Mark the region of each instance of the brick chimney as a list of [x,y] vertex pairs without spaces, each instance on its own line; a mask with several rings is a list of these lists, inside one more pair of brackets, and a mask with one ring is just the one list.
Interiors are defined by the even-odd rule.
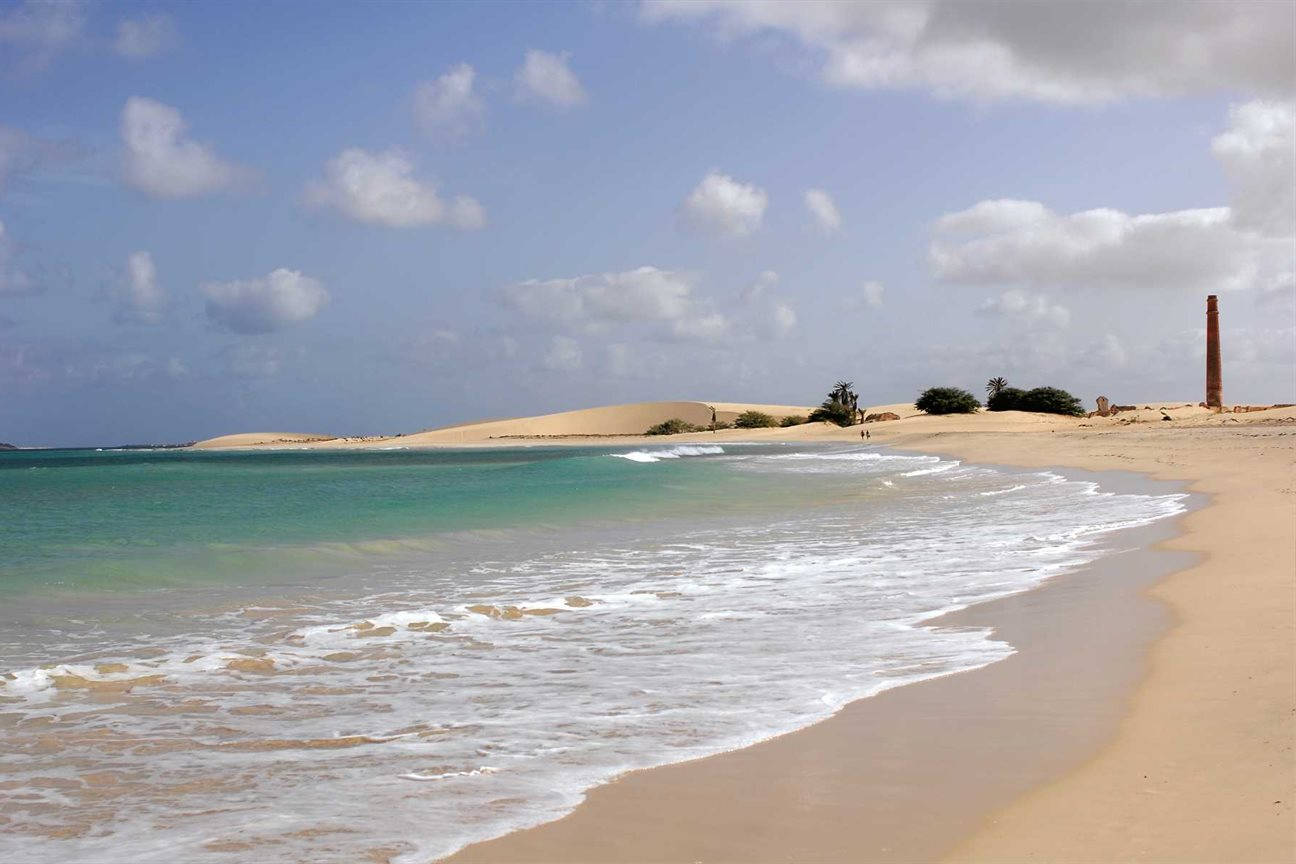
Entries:
[[1222,380],[1217,295],[1209,295],[1207,299],[1206,360],[1206,406],[1217,409],[1222,407]]

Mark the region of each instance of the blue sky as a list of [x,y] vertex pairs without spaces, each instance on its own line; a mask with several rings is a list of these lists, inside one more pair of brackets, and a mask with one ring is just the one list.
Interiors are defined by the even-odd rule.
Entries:
[[244,429],[349,434],[407,431],[455,421],[666,397],[814,403],[837,377],[851,377],[870,404],[903,400],[938,382],[976,389],[991,375],[1125,401],[1200,398],[1204,294],[1222,294],[1228,401],[1296,401],[1293,94],[1296,6],[1284,4],[1113,5],[1101,15],[1017,4],[318,4],[52,4],[0,2],[0,439],[29,445],[185,440]]

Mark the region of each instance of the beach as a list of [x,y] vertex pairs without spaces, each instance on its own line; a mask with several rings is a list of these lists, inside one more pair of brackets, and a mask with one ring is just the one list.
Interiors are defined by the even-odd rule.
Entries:
[[[616,408],[599,410],[600,427],[540,418],[464,427],[390,438],[355,440],[275,434],[225,439],[273,460],[316,459],[310,452],[442,451],[515,463],[532,445],[559,458],[555,443],[620,456],[588,465],[676,469],[702,492],[722,476],[696,473],[706,464],[767,465],[746,482],[770,483],[763,473],[793,457],[814,465],[898,466],[889,474],[857,474],[939,491],[951,480],[985,484],[986,502],[1010,500],[1017,481],[1168,501],[1192,493],[1181,516],[1108,530],[1080,568],[1064,567],[1042,586],[1027,582],[940,618],[924,617],[921,629],[982,653],[917,674],[899,664],[894,688],[850,685],[869,697],[846,701],[815,722],[792,719],[761,725],[754,746],[699,744],[703,758],[635,756],[648,767],[587,785],[580,806],[560,803],[557,820],[466,846],[451,861],[1101,860],[1291,860],[1292,721],[1293,475],[1296,435],[1291,408],[1223,416],[1181,404],[1151,406],[1125,418],[1067,418],[1022,414],[926,417],[907,406],[886,406],[904,419],[842,429],[821,424],[645,438],[611,432],[691,405],[702,420],[711,414],[708,403],[658,403],[620,419]],[[413,612],[349,612],[358,622],[345,628],[299,627],[280,650],[263,644],[262,674],[284,663],[318,663],[299,654],[321,635],[320,653],[370,631],[409,646],[429,627],[455,632],[493,609],[502,618],[554,613],[534,605]],[[752,607],[728,605],[713,615],[754,621],[745,640],[761,632],[759,595]],[[376,860],[412,860],[396,838],[365,853]],[[814,507],[812,498],[787,500],[791,513]],[[260,613],[296,622],[295,608]],[[229,664],[237,680],[249,665],[243,658]],[[474,770],[469,760],[440,776]],[[367,762],[362,749],[351,762],[360,771]]]
[[[952,678],[906,687],[853,705],[830,721],[743,752],[627,777],[597,792],[568,820],[468,850],[461,860],[887,860],[1026,860],[1287,861],[1293,859],[1293,677],[1296,660],[1293,608],[1296,587],[1296,435],[1288,408],[1244,417],[1246,423],[1183,408],[1189,428],[1049,418],[923,418],[871,427],[871,437],[893,446],[987,463],[1125,471],[1184,483],[1208,502],[1182,519],[1182,532],[1162,545],[1200,559],[1145,588],[1169,623],[1145,644],[1134,638],[1103,674],[1129,682],[1089,693],[1032,691],[1032,725],[1007,710],[996,714],[963,749],[941,750],[941,769],[922,774],[911,768],[966,722],[965,706],[982,692],[978,683],[1005,674],[1012,660]],[[1039,771],[1011,803],[995,805],[983,782],[969,782],[969,755],[1001,752],[1022,738],[1067,729],[1054,743],[1064,753],[1031,748]],[[870,847],[868,827],[897,819],[918,847]],[[924,701],[934,716],[927,725],[893,721],[890,740],[873,734],[888,716],[913,717],[910,705],[892,709],[888,704]],[[1084,635],[1108,623],[1120,605],[1108,601],[1082,624],[1069,650],[1090,651]],[[862,780],[901,754],[899,782],[881,789]],[[957,789],[940,818],[964,818],[962,837],[934,814],[933,802]],[[1011,619],[988,607],[974,612],[1011,633]],[[809,434],[845,440],[859,431],[815,428]],[[896,799],[912,804],[896,815]]]

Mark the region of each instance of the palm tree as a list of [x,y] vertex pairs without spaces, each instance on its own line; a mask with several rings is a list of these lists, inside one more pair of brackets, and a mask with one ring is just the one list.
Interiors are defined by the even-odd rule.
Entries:
[[988,380],[985,389],[989,398],[992,399],[1000,394],[1008,385],[1007,381],[1004,377],[998,376]]
[[853,381],[847,381],[839,380],[829,394],[829,400],[845,405],[851,404]]

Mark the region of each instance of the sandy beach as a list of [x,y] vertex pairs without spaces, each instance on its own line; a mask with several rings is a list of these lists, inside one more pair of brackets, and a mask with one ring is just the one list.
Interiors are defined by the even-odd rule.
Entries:
[[[1112,418],[1069,418],[1013,412],[930,418],[903,404],[868,409],[898,413],[903,419],[843,429],[816,423],[789,429],[731,430],[624,441],[857,441],[865,428],[872,443],[992,464],[1124,472],[1182,485],[1202,502],[1167,535],[1138,540],[1141,551],[1107,558],[1096,578],[1065,577],[1039,590],[951,615],[943,626],[994,626],[1020,653],[985,669],[900,688],[854,703],[826,722],[738,752],[631,774],[592,792],[578,810],[560,821],[470,847],[453,859],[466,861],[1013,860],[1289,861],[1295,857],[1293,715],[1296,704],[1296,413],[1290,408],[1220,415],[1187,403],[1155,402]],[[289,446],[410,446],[580,443],[663,419],[709,403],[647,403],[635,406],[457,427],[390,439],[300,441]],[[793,413],[789,407],[723,404],[724,409]],[[284,436],[266,436],[268,446],[285,446]]]

